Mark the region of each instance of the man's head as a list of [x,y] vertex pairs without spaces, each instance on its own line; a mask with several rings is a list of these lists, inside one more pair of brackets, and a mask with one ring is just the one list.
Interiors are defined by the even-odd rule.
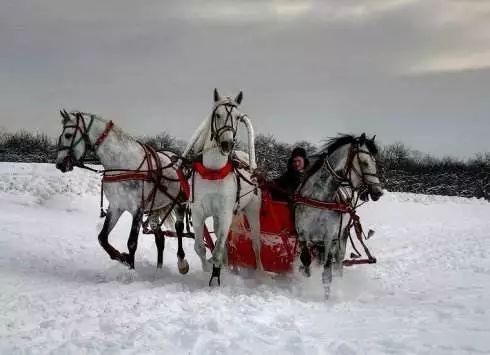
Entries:
[[290,160],[290,165],[292,169],[299,172],[303,172],[306,167],[307,167],[308,163],[308,161],[306,157],[306,150],[300,147],[296,147],[292,152]]

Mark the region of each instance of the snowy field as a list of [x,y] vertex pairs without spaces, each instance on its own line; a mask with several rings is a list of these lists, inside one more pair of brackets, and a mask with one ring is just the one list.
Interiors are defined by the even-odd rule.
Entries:
[[[179,275],[176,265],[176,240],[167,240],[162,270],[156,270],[156,250],[152,237],[141,235],[136,256],[136,271],[129,271],[122,265],[110,260],[98,243],[97,236],[103,220],[98,218],[99,181],[96,174],[78,170],[63,175],[51,165],[0,163],[0,354],[113,354],[451,354],[490,354],[490,204],[483,200],[388,193],[377,203],[372,202],[360,210],[365,229],[374,228],[377,234],[368,242],[379,264],[353,267],[346,270],[343,279],[334,279],[332,300],[323,302],[319,268],[315,269],[312,278],[306,279],[297,274],[256,279],[252,273],[240,276],[224,272],[221,288],[210,289],[207,285],[209,275],[202,273],[190,239],[184,245],[191,267],[188,275]],[[130,221],[126,214],[111,235],[111,241],[119,250],[125,250]]]

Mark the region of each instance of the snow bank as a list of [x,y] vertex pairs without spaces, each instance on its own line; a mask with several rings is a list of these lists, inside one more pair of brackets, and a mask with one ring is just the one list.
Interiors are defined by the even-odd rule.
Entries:
[[[22,164],[0,163],[0,353],[31,353],[96,354],[100,353],[189,354],[350,354],[419,353],[442,354],[490,353],[490,204],[482,200],[409,194],[387,193],[380,201],[362,206],[360,215],[365,227],[376,229],[376,234],[368,243],[379,264],[347,268],[343,279],[334,279],[332,300],[324,303],[320,279],[321,267],[315,267],[311,279],[305,279],[296,272],[291,275],[272,275],[256,278],[253,272],[236,275],[224,270],[222,288],[210,289],[207,285],[208,275],[201,272],[191,241],[185,241],[184,246],[192,269],[187,276],[179,275],[176,266],[176,240],[167,240],[162,270],[156,271],[156,250],[152,238],[141,234],[136,257],[136,271],[129,271],[123,266],[109,259],[97,242],[97,230],[102,220],[98,218],[99,180],[97,174],[79,170],[61,175],[51,164]],[[131,219],[125,214],[111,235],[111,244],[124,251]]]

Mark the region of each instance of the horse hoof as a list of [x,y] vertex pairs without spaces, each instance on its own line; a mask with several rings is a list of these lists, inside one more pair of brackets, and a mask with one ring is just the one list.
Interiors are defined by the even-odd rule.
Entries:
[[215,278],[217,282],[217,286],[219,286],[221,285],[220,278],[220,274],[221,268],[213,265],[213,268],[211,277],[209,281],[209,287],[213,287],[213,281]]
[[189,265],[187,261],[185,259],[183,260],[179,260],[178,263],[177,262],[179,272],[184,275],[188,273],[189,269]]
[[306,267],[302,265],[299,267],[299,271],[303,274],[304,277],[310,277],[311,275],[310,268],[308,267]]
[[161,264],[157,264],[157,269],[162,269],[162,264],[160,263]]
[[130,254],[126,253],[121,253],[120,255],[120,259],[119,261],[123,264],[129,267],[129,269],[134,269],[134,262],[131,257]]

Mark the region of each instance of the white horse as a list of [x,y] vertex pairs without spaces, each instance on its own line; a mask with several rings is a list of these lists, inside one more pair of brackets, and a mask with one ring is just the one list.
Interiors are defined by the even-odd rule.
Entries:
[[[261,193],[251,176],[256,167],[254,145],[254,135],[252,126],[246,115],[242,115],[238,109],[243,96],[241,91],[235,99],[228,97],[222,98],[215,88],[214,95],[214,103],[211,115],[203,121],[192,137],[183,154],[184,158],[192,150],[202,157],[202,162],[199,158],[194,164],[194,171],[191,181],[191,199],[190,203],[195,234],[195,250],[201,260],[203,271],[209,271],[210,264],[214,265],[210,285],[215,277],[220,285],[220,269],[223,264],[226,251],[225,245],[234,214],[244,211],[250,226],[257,268],[262,271],[262,265],[260,257],[260,221]],[[205,219],[213,216],[214,230],[217,240],[210,260],[206,261],[206,252],[203,237]],[[248,130],[249,154],[233,150],[236,140],[238,122],[243,122]],[[240,158],[249,162],[237,167],[235,158]]]
[[[158,260],[157,267],[161,268],[165,237],[160,227],[162,222],[168,225],[174,218],[171,211],[181,200],[181,181],[170,152],[156,152],[150,147],[138,142],[126,134],[111,121],[107,121],[95,115],[79,112],[60,111],[62,118],[62,132],[59,138],[56,166],[62,173],[73,170],[74,166],[84,167],[83,163],[87,153],[92,150],[100,160],[104,170],[103,189],[109,204],[103,227],[98,237],[99,242],[111,258],[134,268],[134,257],[137,246],[139,233],[144,213],[149,214],[149,227],[153,230],[158,251]],[[121,253],[109,244],[108,236],[125,210],[131,213],[133,220],[127,244],[129,253]],[[187,273],[189,267],[183,250],[181,237],[178,238],[178,265],[180,273]]]
[[370,196],[373,201],[377,201],[383,193],[377,173],[375,157],[377,153],[377,149],[373,139],[367,139],[364,133],[359,137],[347,135],[333,139],[322,149],[320,154],[307,170],[305,180],[297,191],[298,196],[295,209],[295,222],[300,244],[301,253],[300,258],[306,275],[309,276],[309,271],[311,260],[307,244],[313,244],[324,255],[324,269],[322,277],[325,291],[325,297],[329,298],[334,262],[336,268],[341,268],[345,251],[346,235],[345,231],[351,216],[345,212],[345,207],[350,208],[348,203],[344,206],[336,201],[340,187],[345,184],[350,192],[360,192],[361,197],[365,199]]

